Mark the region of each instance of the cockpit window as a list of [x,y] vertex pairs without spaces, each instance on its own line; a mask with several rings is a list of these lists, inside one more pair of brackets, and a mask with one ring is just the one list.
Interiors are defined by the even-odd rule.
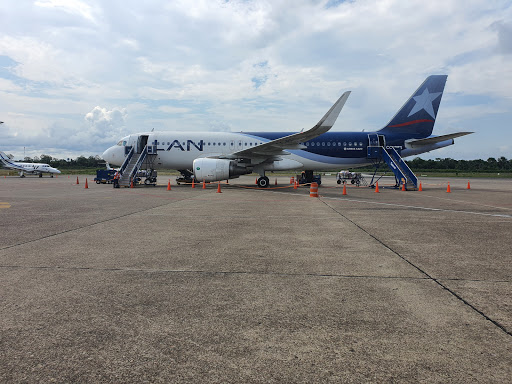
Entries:
[[127,142],[126,140],[122,140],[118,142],[117,145],[118,146],[126,146]]

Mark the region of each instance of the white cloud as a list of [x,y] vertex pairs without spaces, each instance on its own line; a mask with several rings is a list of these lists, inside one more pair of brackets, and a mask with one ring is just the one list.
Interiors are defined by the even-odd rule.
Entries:
[[125,125],[125,120],[127,113],[124,108],[114,108],[110,110],[96,106],[93,110],[86,114],[84,119],[88,123],[89,127],[86,132],[82,133],[82,132],[75,133],[75,136],[79,137],[83,137],[88,141],[87,136],[92,136],[94,140],[103,143],[111,142],[117,138],[123,133],[123,129]]
[[66,12],[72,14],[78,15],[90,21],[94,21],[93,12],[92,8],[87,4],[81,1],[77,0],[39,0],[35,1],[34,5],[45,8],[52,8]]

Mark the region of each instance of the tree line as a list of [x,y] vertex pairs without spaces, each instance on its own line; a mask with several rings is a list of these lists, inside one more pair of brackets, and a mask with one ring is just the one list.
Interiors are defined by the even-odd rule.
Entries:
[[98,156],[90,156],[88,157],[80,156],[75,159],[61,159],[55,158],[51,156],[43,154],[39,157],[25,157],[22,161],[30,163],[44,163],[48,164],[53,167],[60,169],[69,169],[92,168],[105,168],[105,161]]
[[450,158],[437,158],[434,160],[424,160],[418,157],[406,161],[410,168],[414,171],[445,170],[449,170],[469,172],[512,172],[512,159],[508,159],[503,156],[498,159],[491,157],[486,160],[479,159],[475,160],[457,160]]

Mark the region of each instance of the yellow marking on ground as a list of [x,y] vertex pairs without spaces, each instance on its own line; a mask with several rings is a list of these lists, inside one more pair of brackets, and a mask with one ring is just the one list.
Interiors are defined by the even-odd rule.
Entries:
[[0,202],[0,209],[5,208],[9,208],[12,206],[9,203],[5,202]]

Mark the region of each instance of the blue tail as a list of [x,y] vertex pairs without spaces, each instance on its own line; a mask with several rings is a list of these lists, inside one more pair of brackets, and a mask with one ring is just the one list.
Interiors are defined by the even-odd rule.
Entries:
[[386,126],[379,131],[383,133],[404,133],[411,134],[418,137],[427,137],[431,135],[441,100],[447,78],[447,75],[432,75],[427,78],[413,94]]

